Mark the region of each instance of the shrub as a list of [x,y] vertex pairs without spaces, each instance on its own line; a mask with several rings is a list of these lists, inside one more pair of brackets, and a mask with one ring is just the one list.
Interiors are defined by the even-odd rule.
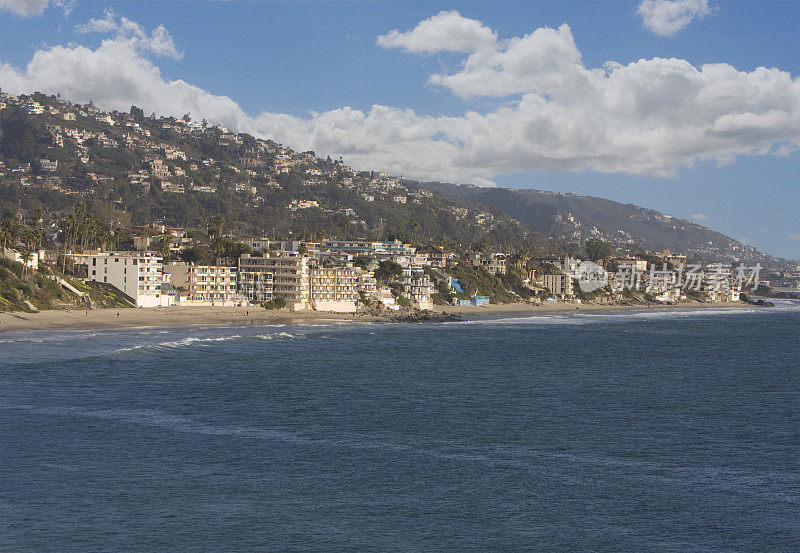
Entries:
[[270,310],[279,309],[286,307],[286,301],[282,298],[276,298],[262,303],[262,306],[266,309]]

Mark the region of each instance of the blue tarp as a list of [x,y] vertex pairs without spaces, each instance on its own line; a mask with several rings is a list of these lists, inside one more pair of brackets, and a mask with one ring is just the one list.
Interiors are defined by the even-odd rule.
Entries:
[[450,284],[451,288],[452,288],[456,291],[462,294],[466,294],[465,293],[460,286],[460,285],[457,279],[451,277]]

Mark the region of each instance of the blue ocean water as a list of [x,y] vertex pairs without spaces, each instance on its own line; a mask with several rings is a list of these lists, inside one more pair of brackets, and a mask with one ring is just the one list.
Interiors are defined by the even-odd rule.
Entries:
[[440,324],[345,324],[0,334],[0,552],[129,551],[703,551],[800,551],[800,302],[785,301],[773,309],[754,309],[558,315]]

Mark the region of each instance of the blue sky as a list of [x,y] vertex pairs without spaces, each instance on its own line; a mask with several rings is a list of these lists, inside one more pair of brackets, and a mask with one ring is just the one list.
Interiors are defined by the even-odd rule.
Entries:
[[[16,93],[30,87],[121,110],[133,103],[159,113],[186,112],[257,134],[270,135],[290,146],[340,155],[355,166],[381,168],[412,176],[576,192],[634,203],[693,220],[777,255],[800,260],[800,124],[800,55],[800,4],[793,2],[712,2],[685,0],[695,12],[677,23],[657,0],[642,13],[639,2],[344,2],[61,2],[56,5],[40,0],[5,0],[0,16],[0,87]],[[543,27],[551,28],[518,52],[505,40],[524,37]],[[700,70],[704,64],[729,64],[724,74]],[[687,69],[699,72],[674,83],[670,75]],[[608,61],[618,62],[625,71],[610,76]],[[758,67],[776,68],[781,75],[756,72]],[[549,104],[547,117],[540,115],[539,99]],[[396,29],[399,34],[378,44],[378,38]],[[122,30],[123,17],[139,25]],[[625,101],[635,102],[642,109],[626,110]],[[619,96],[597,103],[596,95]],[[35,53],[40,60],[35,68],[28,67]],[[578,90],[586,83],[594,83],[592,91]],[[639,64],[657,58],[676,61]],[[161,24],[167,35],[153,33]]]

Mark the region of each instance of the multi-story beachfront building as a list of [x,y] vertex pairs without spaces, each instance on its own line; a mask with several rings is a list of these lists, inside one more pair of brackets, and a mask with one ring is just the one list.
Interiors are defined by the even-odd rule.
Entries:
[[308,308],[309,294],[309,282],[308,259],[298,254],[284,252],[274,256],[256,256],[244,255],[239,258],[239,280],[241,293],[251,300],[256,302],[267,301],[280,298],[285,301],[288,307],[295,310],[303,310]]
[[362,279],[362,269],[351,265],[336,264],[329,266],[295,253],[282,252],[272,256],[255,257],[246,255],[239,258],[238,289],[241,295],[254,302],[259,302],[280,299],[284,300],[289,308],[296,310],[311,310],[345,312],[354,312],[357,308],[360,285],[363,279],[365,286],[374,288],[375,283],[374,278]]
[[130,297],[137,307],[162,307],[174,304],[174,296],[162,293],[163,277],[162,257],[153,254],[140,252],[97,252],[68,255],[78,264],[87,265],[87,280],[111,285]]
[[539,279],[543,286],[549,290],[554,296],[563,299],[567,299],[574,296],[574,289],[572,277],[571,276],[563,274],[540,275]]
[[164,273],[170,275],[171,284],[179,289],[179,301],[180,305],[212,306],[242,305],[247,299],[237,290],[237,267],[218,265],[209,266],[184,263],[164,264],[163,269]]
[[406,296],[410,299],[414,307],[421,309],[430,309],[433,305],[431,297],[434,289],[431,281],[427,275],[422,271],[413,270],[404,292]]
[[362,271],[360,267],[348,266],[341,266],[325,267],[315,263],[309,268],[309,309],[323,311],[352,312],[356,311],[359,297],[359,284]]

